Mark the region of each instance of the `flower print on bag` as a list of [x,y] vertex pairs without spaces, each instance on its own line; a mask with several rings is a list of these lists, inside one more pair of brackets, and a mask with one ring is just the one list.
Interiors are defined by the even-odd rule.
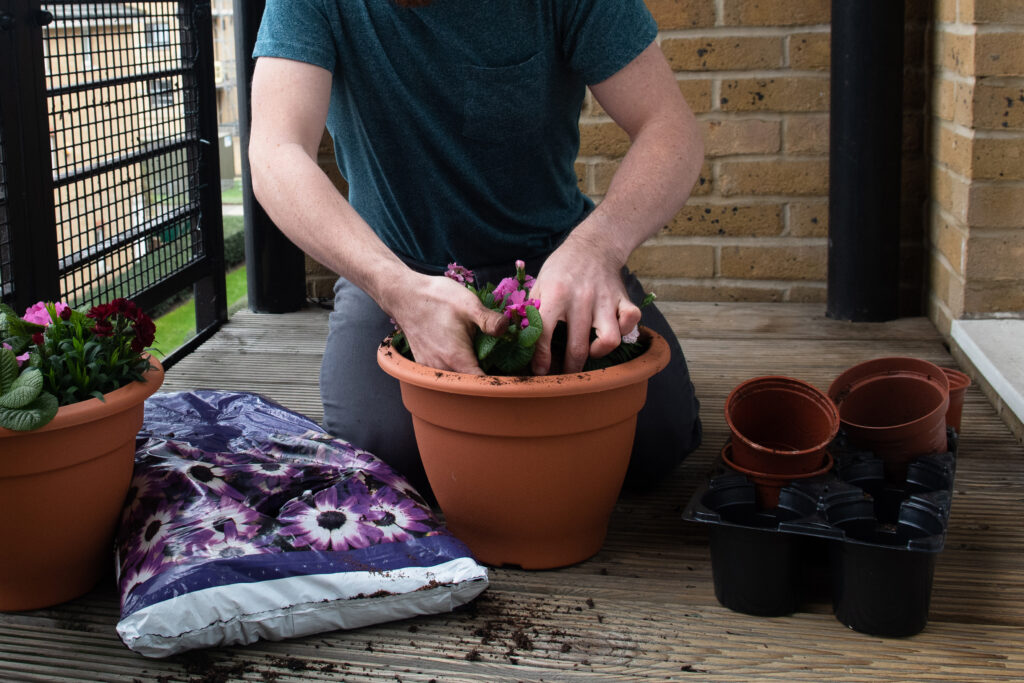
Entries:
[[384,487],[376,491],[371,497],[370,508],[383,515],[373,522],[382,533],[384,542],[399,542],[408,540],[415,536],[421,536],[433,529],[430,523],[430,514],[428,510],[418,505],[414,501],[399,495],[395,490],[389,487]]
[[338,495],[340,486],[335,486],[314,494],[306,495],[285,505],[279,516],[279,522],[283,525],[279,533],[297,549],[308,548],[318,550],[343,550],[366,547],[380,541],[384,534],[372,523],[383,516],[381,512],[370,509],[369,496],[349,495],[343,498]]

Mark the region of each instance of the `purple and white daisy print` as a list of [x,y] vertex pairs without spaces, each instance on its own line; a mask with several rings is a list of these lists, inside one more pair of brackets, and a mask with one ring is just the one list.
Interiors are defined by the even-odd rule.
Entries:
[[370,508],[368,496],[349,495],[343,498],[339,497],[338,485],[311,495],[304,496],[285,505],[278,518],[281,524],[280,535],[288,537],[295,548],[306,547],[318,550],[343,550],[366,547],[380,541],[384,534],[372,523],[383,514]]
[[414,535],[420,535],[431,530],[432,526],[428,524],[431,516],[429,511],[409,499],[399,495],[397,491],[389,487],[385,487],[377,490],[372,496],[370,502],[370,508],[382,514],[373,522],[382,533],[382,540],[386,542],[396,542],[408,540]]

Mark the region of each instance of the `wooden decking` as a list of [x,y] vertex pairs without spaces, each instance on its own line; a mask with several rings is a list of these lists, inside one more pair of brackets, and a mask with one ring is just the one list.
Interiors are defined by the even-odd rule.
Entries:
[[[123,647],[113,629],[119,613],[113,587],[105,584],[84,598],[44,611],[0,614],[0,680],[197,681],[260,680],[396,681],[723,680],[1023,680],[1024,668],[1024,452],[975,386],[966,397],[954,500],[946,545],[936,568],[929,624],[922,633],[907,639],[883,639],[851,631],[839,623],[824,600],[786,618],[758,618],[728,611],[715,599],[705,528],[681,520],[682,509],[728,435],[721,409],[728,391],[742,380],[762,374],[787,374],[825,388],[840,371],[861,360],[886,355],[911,355],[949,366],[955,365],[939,335],[925,319],[907,319],[885,324],[852,324],[824,319],[822,307],[790,304],[664,304],[664,308],[681,338],[702,405],[706,443],[654,492],[622,496],[603,551],[587,562],[557,571],[491,570],[491,586],[473,603],[452,613],[287,641],[190,653],[163,660],[144,659]],[[214,338],[168,373],[164,389],[214,388],[257,391],[319,421],[317,378],[327,312],[307,310],[280,316],[240,313]]]

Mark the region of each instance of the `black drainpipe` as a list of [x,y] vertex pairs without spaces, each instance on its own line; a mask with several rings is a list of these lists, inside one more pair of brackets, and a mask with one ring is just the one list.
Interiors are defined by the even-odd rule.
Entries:
[[255,61],[251,56],[265,6],[265,0],[234,0],[233,7],[236,53],[239,124],[240,128],[245,232],[245,251],[247,270],[248,305],[252,311],[260,313],[284,313],[299,310],[305,302],[305,254],[281,233],[254,197],[248,155],[251,114],[251,84]]
[[832,0],[831,33],[830,173],[827,317],[855,321],[882,321],[897,318],[899,307],[899,262],[903,92],[904,0]]

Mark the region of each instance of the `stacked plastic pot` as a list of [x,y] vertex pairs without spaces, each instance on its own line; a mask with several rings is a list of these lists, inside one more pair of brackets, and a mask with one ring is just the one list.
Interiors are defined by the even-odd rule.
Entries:
[[685,519],[708,524],[715,593],[722,605],[749,614],[776,616],[796,611],[802,602],[820,599],[821,586],[828,586],[837,619],[855,630],[886,636],[906,636],[919,632],[926,624],[936,555],[943,548],[951,498],[963,395],[970,381],[964,374],[915,358],[880,358],[855,365],[836,377],[826,394],[795,378],[768,376],[749,379],[733,389],[724,404],[730,437],[703,486],[699,487],[683,514]]

